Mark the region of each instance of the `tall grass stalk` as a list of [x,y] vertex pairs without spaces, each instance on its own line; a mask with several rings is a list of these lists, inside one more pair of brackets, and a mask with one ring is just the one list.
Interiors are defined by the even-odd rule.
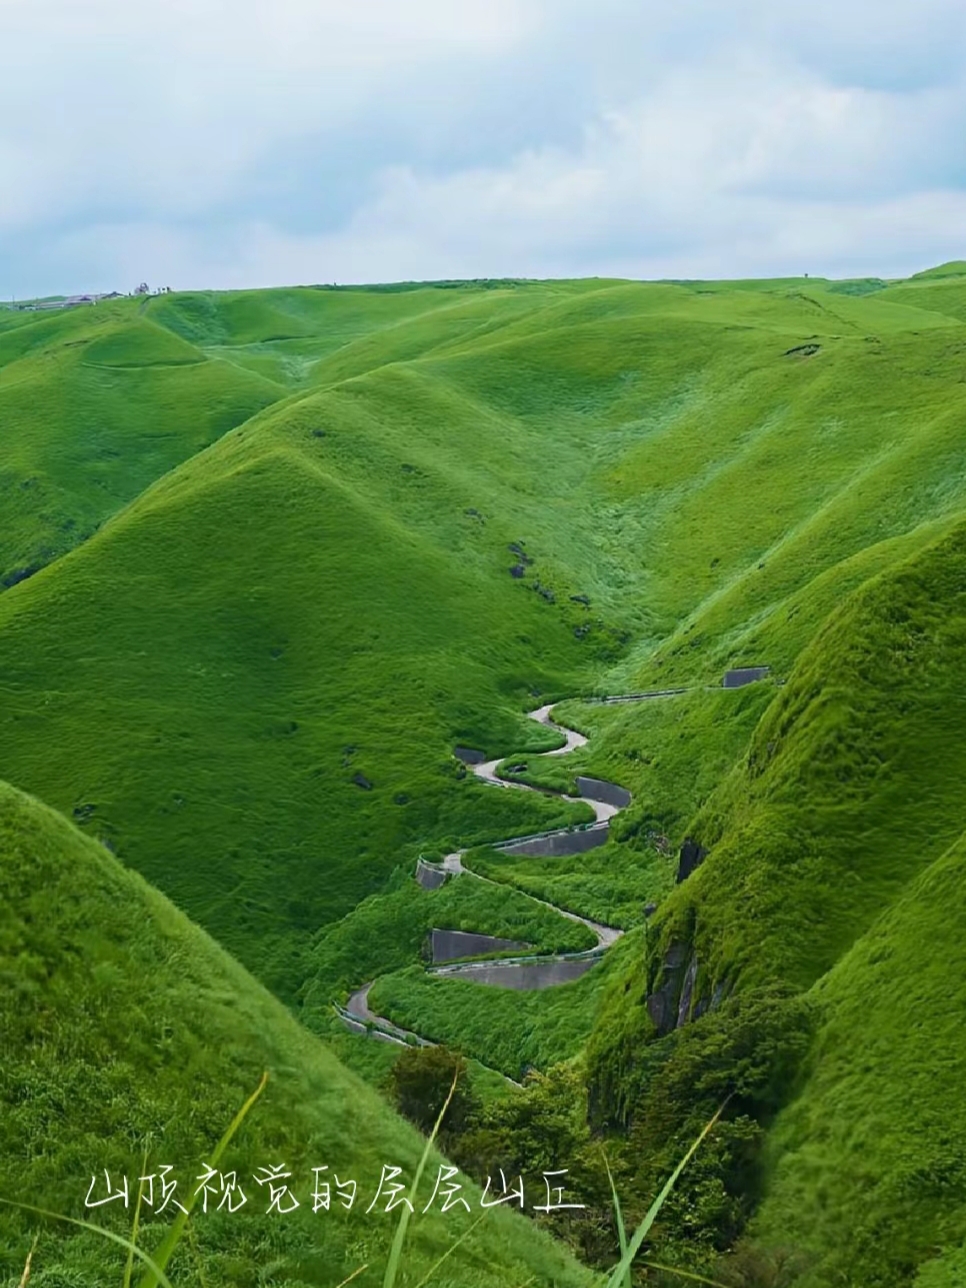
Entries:
[[[184,1211],[179,1213],[155,1254],[156,1268],[148,1271],[140,1280],[139,1288],[158,1288],[157,1266],[163,1271],[180,1241],[198,1196],[197,1191],[189,1197]],[[216,1167],[228,1146],[250,1111],[264,1090],[269,1076],[268,1071],[264,1072],[256,1089],[248,1098],[235,1116],[210,1157],[209,1166]]]
[[[627,1254],[627,1244],[626,1231],[619,1198],[610,1166],[605,1152],[602,1147],[601,1152],[605,1167],[611,1192],[615,1215],[621,1259]],[[621,1288],[632,1288],[630,1268],[628,1268],[625,1274]]]
[[357,1278],[369,1268],[368,1263],[365,1263],[350,1274],[348,1277],[341,1281],[337,1288],[346,1288],[347,1285]]
[[30,1278],[33,1255],[36,1250],[39,1240],[39,1235],[36,1235],[32,1245],[28,1253],[21,1278],[19,1282],[18,1288],[26,1288]]
[[620,1261],[611,1273],[605,1284],[605,1288],[624,1288],[629,1275],[632,1262],[652,1227],[660,1211],[685,1167],[719,1119],[725,1107],[724,1103],[712,1117],[677,1165],[666,1183],[648,1210],[622,1255]]
[[[87,1221],[70,1217],[54,1211],[37,1206],[0,1198],[0,1204],[50,1219],[60,1221],[97,1234],[103,1238],[117,1244],[139,1259],[148,1267],[148,1271],[155,1276],[155,1282],[162,1288],[173,1288],[163,1270],[149,1255],[139,1248],[128,1238]],[[27,1274],[30,1257],[24,1273]]]
[[[403,1204],[401,1210],[398,1224],[390,1250],[383,1281],[383,1288],[394,1288],[400,1262],[402,1249],[412,1211],[407,1204]],[[447,1096],[424,1147],[409,1194],[410,1203],[414,1204],[416,1195],[421,1178],[438,1133],[455,1091],[460,1071],[457,1067]]]
[[425,1288],[442,1265],[482,1222],[486,1214],[484,1212],[460,1235],[434,1264],[429,1271],[417,1284],[415,1288]]
[[689,1281],[707,1285],[711,1288],[727,1288],[727,1286],[705,1276],[673,1266],[653,1261],[645,1260],[640,1263],[644,1266],[680,1277]]
[[130,1239],[132,1247],[128,1252],[122,1284],[122,1288],[130,1288],[134,1262],[134,1253],[133,1249],[137,1242],[144,1188],[145,1175],[147,1170],[148,1151],[146,1147],[142,1159],[141,1174],[139,1178],[138,1189]]

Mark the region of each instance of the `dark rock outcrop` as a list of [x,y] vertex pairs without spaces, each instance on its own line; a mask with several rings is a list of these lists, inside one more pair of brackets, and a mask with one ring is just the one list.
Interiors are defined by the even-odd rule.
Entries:
[[11,570],[0,579],[0,586],[6,589],[18,584],[34,575],[41,568],[39,564],[32,565]]
[[530,565],[534,562],[532,556],[528,555],[523,547],[523,543],[519,542],[513,542],[508,544],[508,550],[517,557],[518,561],[524,565]]
[[688,878],[691,874],[701,863],[707,855],[707,851],[691,837],[687,837],[680,850],[678,872],[675,880],[679,884]]
[[673,943],[666,952],[661,972],[661,982],[647,998],[645,1004],[649,1016],[661,1036],[671,1031],[676,1025],[679,1001],[687,959],[687,946],[682,943]]

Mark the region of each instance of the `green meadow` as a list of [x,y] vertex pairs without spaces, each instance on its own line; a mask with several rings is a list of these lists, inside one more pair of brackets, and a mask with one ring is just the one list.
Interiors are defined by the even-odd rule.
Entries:
[[[234,1141],[240,1169],[282,1159],[304,1173],[323,1157],[376,1176],[386,1149],[412,1171],[422,1142],[391,1106],[391,1071],[403,1047],[348,1031],[333,1008],[366,983],[377,1015],[466,1055],[478,1101],[471,1124],[441,1141],[475,1183],[491,1163],[557,1158],[592,1199],[585,1222],[484,1221],[433,1274],[438,1285],[589,1284],[618,1250],[599,1147],[605,1146],[630,1221],[637,1221],[715,1108],[728,1107],[654,1225],[651,1260],[728,1284],[948,1288],[961,1282],[966,1233],[961,942],[966,620],[966,266],[952,264],[898,283],[790,279],[746,282],[503,281],[181,294],[42,313],[0,311],[0,780],[0,1142],[0,1195],[81,1218],[90,1172],[204,1157],[268,1068],[269,1084]],[[301,1285],[380,1284],[392,1223],[315,1216],[303,1205],[290,1222],[193,1218],[170,1268],[175,1283]],[[540,955],[585,951],[595,936],[565,911],[625,933],[578,982],[525,993],[429,974],[426,942],[433,927],[519,939]],[[60,1223],[0,1208],[0,1286],[16,1288],[37,1229],[31,1288],[121,1284],[125,1252]],[[602,777],[632,792],[605,845],[574,857],[513,857],[496,842],[589,821],[576,776]],[[414,1223],[403,1281],[416,1288],[461,1230],[431,1216]],[[540,790],[496,790],[452,755],[458,745],[501,758],[505,778]],[[417,862],[461,851],[470,872],[428,891],[414,881]],[[558,757],[561,735],[525,716],[547,702],[588,744]],[[769,674],[743,689],[722,688],[726,669],[762,664]],[[690,836],[708,856],[678,884],[678,851]],[[666,688],[683,691],[615,705],[599,698]],[[145,1249],[161,1242],[164,1221],[142,1225]]]

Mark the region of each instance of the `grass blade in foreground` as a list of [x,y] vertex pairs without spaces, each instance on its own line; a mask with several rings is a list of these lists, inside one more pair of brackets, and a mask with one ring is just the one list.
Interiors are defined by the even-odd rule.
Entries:
[[[155,1254],[156,1266],[142,1277],[138,1288],[157,1288],[158,1280],[154,1271],[159,1267],[163,1271],[183,1235],[186,1224],[197,1199],[197,1190],[188,1200],[186,1213],[179,1213]],[[209,1166],[216,1166],[239,1128],[266,1086],[269,1076],[267,1071],[263,1074],[258,1086],[238,1112],[211,1155]],[[168,1284],[166,1278],[163,1283]]]
[[727,1288],[727,1286],[704,1276],[672,1266],[652,1261],[642,1261],[644,1266],[677,1276],[690,1281],[706,1285],[710,1288]]
[[[89,1222],[52,1211],[47,1209],[0,1198],[0,1204],[52,1219],[65,1222],[96,1234],[127,1249],[130,1255],[138,1257],[148,1268],[148,1272],[154,1276],[154,1282],[165,1288],[173,1288],[160,1266],[149,1256],[127,1238]],[[25,1267],[25,1277],[30,1266],[28,1257],[28,1267]]]
[[365,1263],[350,1274],[347,1278],[340,1282],[337,1288],[344,1288],[366,1270],[368,1269],[368,1263]]
[[485,1212],[472,1223],[434,1264],[426,1275],[417,1283],[416,1288],[425,1288],[440,1267],[464,1241],[480,1224],[486,1215]]
[[639,1225],[626,1251],[606,1282],[605,1288],[622,1288],[622,1281],[628,1273],[633,1260],[650,1230],[662,1207],[685,1167],[721,1116],[725,1105],[722,1105],[703,1129],[676,1167]]
[[30,1278],[31,1271],[32,1259],[38,1245],[40,1235],[36,1235],[27,1256],[23,1272],[17,1288],[26,1288]]
[[[619,1199],[610,1166],[605,1151],[601,1149],[603,1159],[611,1191],[619,1242],[620,1253],[622,1261],[627,1256],[627,1244],[626,1231]],[[623,1279],[622,1288],[631,1288],[631,1272],[628,1266]]]
[[[403,1203],[395,1235],[390,1250],[383,1282],[383,1288],[393,1288],[398,1271],[402,1248],[412,1211]],[[437,1135],[455,1091],[460,1071],[457,1066],[449,1092],[428,1138],[417,1168],[409,1196],[410,1202],[414,1201],[420,1180]]]
[[130,1288],[134,1262],[134,1246],[136,1246],[139,1229],[140,1216],[144,1190],[144,1180],[147,1169],[148,1151],[145,1147],[142,1162],[141,1175],[139,1179],[137,1198],[130,1238],[132,1246],[129,1250],[122,1283],[122,1288]]

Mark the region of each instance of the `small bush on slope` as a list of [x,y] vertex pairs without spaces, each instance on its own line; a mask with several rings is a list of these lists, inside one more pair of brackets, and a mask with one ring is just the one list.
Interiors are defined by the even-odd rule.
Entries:
[[481,1107],[468,1082],[466,1063],[460,1055],[444,1047],[410,1047],[402,1053],[396,1062],[387,1081],[390,1095],[399,1112],[428,1135],[447,1103],[447,1098],[455,1078],[458,1082],[440,1124],[438,1139],[443,1142],[466,1131]]
[[[172,1163],[185,1187],[267,1067],[271,1081],[233,1145],[224,1169],[237,1168],[250,1202],[234,1215],[210,1212],[192,1217],[196,1237],[183,1242],[171,1269],[174,1282],[202,1280],[211,1288],[245,1288],[281,1276],[289,1285],[332,1286],[365,1261],[374,1263],[359,1284],[377,1284],[397,1215],[364,1215],[384,1163],[397,1162],[410,1180],[421,1150],[421,1138],[340,1064],[239,966],[154,890],[47,808],[2,785],[0,802],[0,1195],[81,1217],[92,1172],[139,1175],[143,1148],[149,1145],[151,1164]],[[535,1275],[537,1284],[586,1284],[587,1276],[520,1219],[494,1212],[456,1252],[436,1284],[500,1288]],[[45,1224],[34,1260],[31,1287],[99,1288],[120,1281],[124,1255],[92,1236]],[[415,1283],[462,1229],[458,1213],[416,1220],[406,1258]],[[302,1207],[287,1217],[250,1215],[265,1197],[244,1179],[259,1166],[285,1161]],[[325,1164],[359,1180],[361,1198],[350,1214],[310,1211],[311,1168]],[[19,1277],[32,1238],[33,1219],[4,1207],[0,1212],[0,1280]],[[162,1216],[144,1225],[140,1242],[148,1251],[157,1245],[169,1222]],[[101,1208],[94,1218],[125,1232],[132,1213]]]

